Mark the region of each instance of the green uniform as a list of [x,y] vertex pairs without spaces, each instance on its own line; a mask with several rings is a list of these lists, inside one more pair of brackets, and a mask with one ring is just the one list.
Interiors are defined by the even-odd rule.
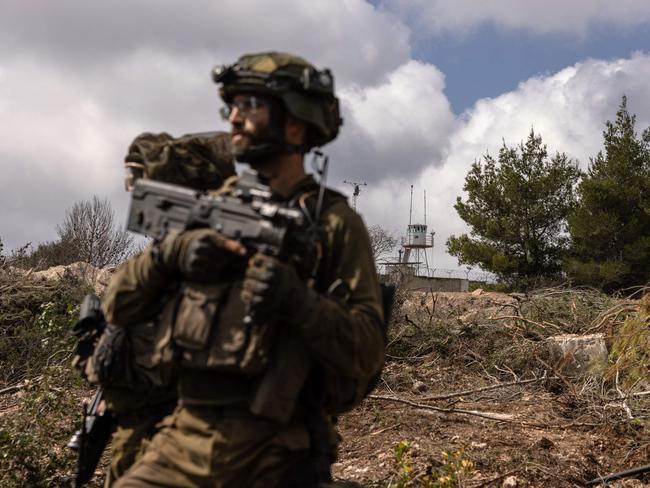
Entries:
[[[133,402],[143,402],[142,408],[134,409],[131,403],[128,410],[115,413],[117,420],[116,427],[111,439],[111,456],[104,487],[111,487],[143,454],[150,440],[157,431],[159,422],[172,412],[177,400],[175,386],[168,389],[161,389],[156,392],[139,392],[126,389],[118,393],[114,391],[112,397],[121,394],[128,395]],[[115,412],[115,402],[109,400],[109,407]]]
[[121,378],[105,387],[104,394],[107,406],[116,420],[115,430],[111,439],[111,457],[104,486],[109,487],[131,467],[144,451],[148,442],[157,430],[157,424],[166,416],[172,412],[177,402],[177,393],[174,372],[167,366],[161,366],[155,357],[157,323],[152,322],[137,325],[129,330],[128,345],[122,353],[125,358]]
[[[161,336],[165,331],[160,329],[159,322],[166,319],[150,316],[148,320],[130,327],[123,351],[113,351],[119,358],[123,370],[118,378],[104,385],[105,398],[109,408],[116,419],[115,431],[111,440],[111,458],[104,487],[110,487],[139,459],[148,443],[157,430],[157,424],[172,412],[177,402],[177,387],[167,356],[171,351],[160,346]],[[135,138],[126,157],[126,165],[131,173],[126,186],[131,187],[136,176],[190,187],[203,190],[219,188],[225,179],[235,174],[228,133],[219,132],[209,133],[191,134],[175,138],[166,133],[156,134],[144,133]],[[94,377],[91,363],[86,374],[93,383],[102,383]]]
[[[280,316],[272,318],[270,330],[257,334],[243,328],[244,309],[239,295],[246,265],[245,259],[235,260],[213,283],[196,286],[186,284],[173,327],[173,336],[180,353],[178,366],[180,401],[175,413],[166,419],[142,458],[115,486],[120,487],[146,486],[193,487],[315,486],[325,479],[335,456],[337,437],[331,422],[332,416],[356,405],[366,393],[368,385],[381,369],[384,360],[383,315],[379,285],[366,229],[361,219],[336,192],[328,191],[319,224],[323,236],[315,288],[319,292],[314,305],[300,317]],[[109,322],[128,328],[147,320],[161,309],[160,299],[165,289],[179,277],[169,275],[150,250],[127,262],[117,271],[104,296],[104,311]],[[289,202],[304,194],[315,200],[318,187],[310,176],[295,187]],[[250,359],[251,356],[268,356],[268,363],[261,367]]]

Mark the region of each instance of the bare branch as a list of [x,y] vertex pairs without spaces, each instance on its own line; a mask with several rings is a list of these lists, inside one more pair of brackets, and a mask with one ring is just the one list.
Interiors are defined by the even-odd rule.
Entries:
[[114,214],[108,199],[100,200],[97,196],[93,196],[92,200],[86,200],[75,203],[71,208],[67,210],[65,220],[57,229],[60,241],[69,250],[71,261],[82,261],[93,265],[98,268],[119,264],[131,253],[133,238],[124,231],[117,229],[114,223]]
[[375,225],[368,228],[368,232],[371,244],[371,248],[375,262],[383,255],[392,251],[397,244],[397,239],[391,234],[379,225]]

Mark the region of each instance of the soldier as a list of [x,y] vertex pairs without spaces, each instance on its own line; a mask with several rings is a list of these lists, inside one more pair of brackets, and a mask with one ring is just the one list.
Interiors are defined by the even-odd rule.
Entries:
[[[139,458],[148,442],[156,431],[156,425],[173,410],[177,402],[175,372],[170,363],[171,349],[160,346],[160,316],[132,326],[126,331],[109,325],[99,339],[92,356],[87,361],[77,358],[75,364],[90,382],[103,386],[106,406],[115,419],[115,429],[111,441],[111,456],[104,487],[110,487]],[[216,189],[235,173],[228,133],[209,132],[187,135],[175,138],[165,133],[158,134],[144,133],[134,139],[125,158],[127,171],[126,188],[130,190],[136,178],[146,178],[186,186],[201,190]],[[172,287],[167,293],[169,299],[176,292]]]
[[[330,71],[319,71],[303,59],[287,54],[273,52],[242,56],[235,64],[215,69],[213,75],[225,104],[221,115],[230,122],[233,155],[259,172],[273,189],[277,200],[302,209],[308,218],[318,219],[319,241],[287,263],[259,253],[252,256],[242,244],[207,228],[171,234],[122,267],[114,276],[103,299],[107,320],[126,329],[151,317],[162,308],[161,296],[171,283],[182,282],[181,295],[171,333],[180,357],[178,368],[179,405],[152,440],[142,458],[116,483],[116,487],[274,487],[315,487],[331,481],[330,468],[335,459],[338,438],[333,426],[333,417],[359,403],[383,365],[384,344],[381,294],[365,225],[340,194],[328,189],[320,200],[318,185],[303,169],[304,154],[336,138],[341,123]],[[230,192],[228,182],[221,191]]]

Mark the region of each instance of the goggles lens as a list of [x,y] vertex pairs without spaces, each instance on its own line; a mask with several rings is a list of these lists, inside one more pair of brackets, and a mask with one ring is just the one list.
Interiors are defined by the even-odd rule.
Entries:
[[228,103],[220,109],[220,115],[225,120],[229,119],[234,109],[236,108],[242,117],[247,117],[255,114],[258,108],[262,107],[269,104],[263,99],[256,96],[249,96],[249,97]]

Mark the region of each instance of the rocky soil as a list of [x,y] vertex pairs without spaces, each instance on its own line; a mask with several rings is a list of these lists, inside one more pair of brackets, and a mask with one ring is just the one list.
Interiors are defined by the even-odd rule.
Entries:
[[[355,481],[366,487],[577,487],[596,477],[650,463],[650,401],[648,308],[638,297],[612,298],[593,291],[561,288],[540,290],[532,294],[399,292],[389,332],[386,366],[377,388],[361,406],[338,419],[342,438],[339,460],[333,469],[337,479]],[[101,290],[110,276],[110,270],[95,270],[81,264],[22,277],[12,272],[0,280],[0,486],[68,486],[74,458],[61,447],[77,424],[81,398],[91,393],[69,368],[71,344],[68,330],[74,319],[78,288]],[[577,353],[551,354],[552,337],[569,334],[598,337],[606,353],[576,369]],[[606,485],[633,487],[650,486],[650,475]],[[90,486],[102,486],[101,471]],[[21,485],[21,476],[34,480]]]
[[[604,297],[567,290],[556,290],[557,294],[532,296],[489,293],[444,294],[416,293],[407,298],[394,317],[388,361],[379,388],[360,407],[340,419],[340,429],[344,439],[335,472],[339,478],[356,480],[365,486],[560,487],[585,486],[585,480],[650,463],[650,396],[642,395],[624,399],[607,384],[608,365],[594,365],[582,376],[569,376],[571,358],[549,358],[547,341],[537,336],[563,331],[577,332],[598,326],[598,331],[613,328],[622,317],[614,315],[618,309],[634,309],[634,301],[596,302]],[[616,482],[605,486],[650,486],[650,475],[643,478]],[[647,374],[627,393],[649,390]],[[399,343],[411,334],[409,347]]]

